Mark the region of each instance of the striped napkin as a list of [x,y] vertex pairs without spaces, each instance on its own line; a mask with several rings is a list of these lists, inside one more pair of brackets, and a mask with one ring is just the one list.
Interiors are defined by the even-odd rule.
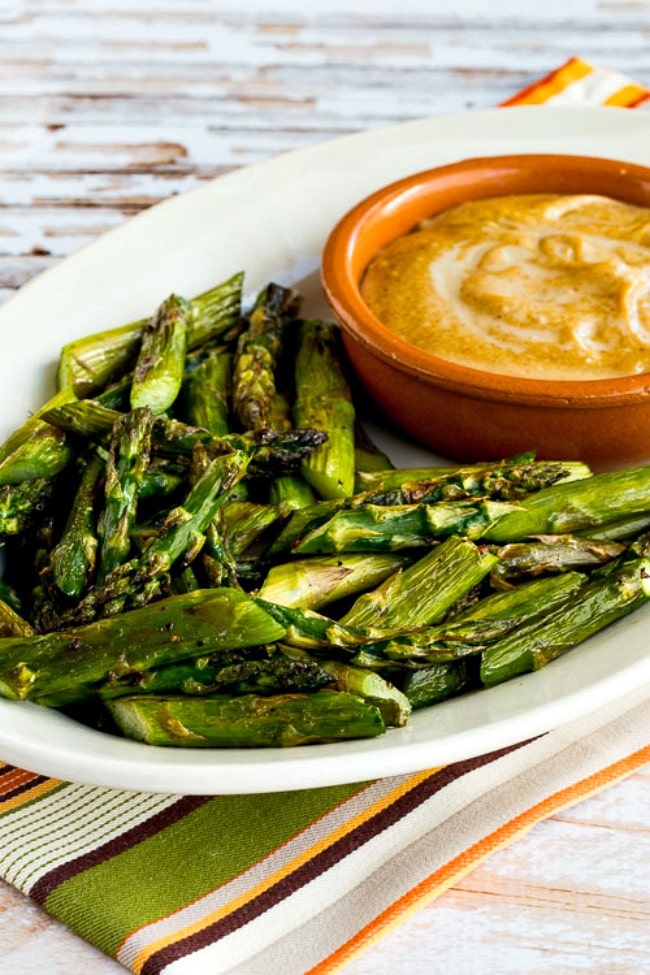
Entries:
[[[63,782],[0,763],[0,875],[78,933],[138,975],[257,975],[261,972],[320,975],[334,971],[423,904],[438,896],[495,850],[511,842],[538,821],[635,771],[650,759],[650,689],[642,688],[591,716],[527,742],[446,767],[359,784],[275,794],[209,797],[130,793]],[[574,59],[505,104],[598,103],[632,107],[650,104],[650,93],[617,74]]]
[[577,57],[573,57],[553,72],[536,82],[502,103],[503,106],[544,104],[561,105],[602,105],[618,107],[650,109],[650,91],[618,72],[593,65]]

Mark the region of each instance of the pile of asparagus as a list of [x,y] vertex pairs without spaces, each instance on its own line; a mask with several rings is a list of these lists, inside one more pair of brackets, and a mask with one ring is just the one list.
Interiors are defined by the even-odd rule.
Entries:
[[378,735],[406,723],[412,710],[537,669],[648,600],[650,590],[650,466],[595,476],[580,462],[539,462],[531,455],[463,467],[396,470],[360,426],[336,325],[300,317],[300,298],[293,290],[271,283],[244,310],[241,273],[192,300],[170,295],[150,318],[71,342],[61,350],[57,393],[0,447],[0,533],[7,561],[0,589],[0,695],[62,709],[77,721],[153,744],[189,747],[281,746]]

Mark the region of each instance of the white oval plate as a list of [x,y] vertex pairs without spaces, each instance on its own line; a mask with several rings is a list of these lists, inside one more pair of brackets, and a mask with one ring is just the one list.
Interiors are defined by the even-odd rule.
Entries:
[[[328,232],[345,210],[377,187],[415,171],[462,158],[517,152],[558,152],[607,157],[647,164],[650,141],[650,115],[621,109],[534,107],[448,115],[339,139],[230,174],[157,206],[117,228],[30,283],[0,310],[2,415],[0,433],[2,439],[53,392],[54,369],[61,345],[74,337],[145,316],[172,290],[192,296],[243,268],[246,272],[246,290],[250,295],[270,280],[294,284],[305,294],[307,313],[326,315],[318,280],[319,257]],[[420,770],[475,756],[560,726],[650,682],[649,607],[620,622],[539,672],[414,713],[407,729],[391,730],[380,738],[290,749],[224,750],[157,749],[87,729],[56,712],[25,703],[0,701],[0,758],[42,774],[109,787],[170,793],[219,794],[275,791],[331,785]],[[398,465],[424,462],[425,451],[383,438]]]

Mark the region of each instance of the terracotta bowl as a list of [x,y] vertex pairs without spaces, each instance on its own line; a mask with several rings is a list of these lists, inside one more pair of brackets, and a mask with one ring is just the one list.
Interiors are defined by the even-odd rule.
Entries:
[[534,448],[539,458],[582,459],[598,470],[650,460],[650,373],[611,379],[576,381],[542,380],[493,374],[439,358],[397,337],[373,315],[360,295],[359,284],[368,263],[382,246],[413,229],[421,220],[462,201],[493,196],[538,192],[602,194],[638,205],[650,206],[650,168],[610,160],[560,155],[519,155],[466,160],[412,175],[375,192],[347,213],[330,234],[323,253],[322,279],[327,300],[340,323],[348,356],[361,382],[380,407],[404,432],[446,457],[464,461],[505,457]]

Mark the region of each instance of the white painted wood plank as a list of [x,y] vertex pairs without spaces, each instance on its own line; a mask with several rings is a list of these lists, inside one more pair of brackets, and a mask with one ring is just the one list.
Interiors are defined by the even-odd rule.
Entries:
[[492,855],[483,865],[345,969],[346,975],[381,975],[399,971],[452,975],[511,975],[527,972],[569,975],[591,971],[611,975],[639,975],[650,970],[650,819],[649,808],[650,773],[642,772],[540,824],[513,845]]
[[[569,21],[548,18],[533,26],[530,4],[520,4],[517,20],[507,27],[447,14],[439,5],[417,5],[397,22],[359,13],[354,16],[320,5],[305,12],[304,20],[278,10],[255,15],[255,4],[150,3],[140,4],[25,2],[6,13],[0,43],[0,289],[11,289],[16,259],[42,251],[64,257],[96,234],[172,193],[183,192],[214,175],[337,135],[434,113],[495,104],[575,51],[597,58],[647,79],[646,34],[647,4],[588,4]],[[95,217],[72,217],[68,210],[99,210]]]

